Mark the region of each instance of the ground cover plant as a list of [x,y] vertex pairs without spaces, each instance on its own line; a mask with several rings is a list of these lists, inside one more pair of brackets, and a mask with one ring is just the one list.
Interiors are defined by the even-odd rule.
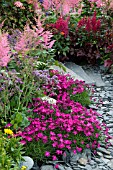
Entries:
[[14,135],[13,131],[9,129],[8,125],[4,130],[4,131],[3,133],[0,129],[0,154],[1,152],[0,157],[0,168],[3,170],[20,170],[19,165],[18,167],[20,160],[21,162],[22,157],[23,147],[21,143],[20,142],[20,138],[19,138],[15,136]]
[[[63,61],[68,58],[75,58],[83,61],[85,56],[85,60],[89,63],[95,63],[98,57],[106,61],[105,63],[108,67],[112,65],[112,39],[112,17],[111,13],[107,14],[108,10],[92,2],[86,1],[57,1],[53,0],[51,5],[48,0],[38,2],[34,0],[30,0],[14,1],[12,0],[10,4],[8,1],[2,1],[1,7],[3,15],[0,14],[0,95],[0,143],[1,147],[0,168],[5,170],[18,169],[20,170],[19,163],[23,154],[30,156],[34,159],[44,162],[48,160],[54,160],[61,159],[62,155],[72,151],[75,154],[82,151],[86,148],[90,148],[95,152],[96,148],[100,146],[100,140],[107,142],[110,137],[108,133],[108,129],[104,123],[100,123],[98,119],[98,113],[91,109],[88,108],[91,103],[91,88],[82,81],[75,80],[69,75],[64,75],[50,68],[53,64],[61,65],[54,60],[56,59]],[[51,99],[55,103],[50,103],[44,99]],[[106,21],[104,25],[102,25],[102,21]],[[83,46],[86,51],[82,52]],[[11,8],[14,10],[5,10]],[[105,11],[105,18],[103,15]]]
[[49,69],[51,70],[39,71],[35,71],[34,73],[38,81],[41,81],[41,85],[43,90],[44,90],[44,94],[57,100],[59,98],[66,95],[67,94],[69,94],[71,100],[74,100],[75,102],[79,102],[84,106],[89,106],[91,103],[90,97],[91,95],[91,91],[88,85],[86,85],[83,81],[75,80],[69,75],[68,74],[64,75],[60,73],[56,70],[57,71],[53,70]]
[[20,131],[18,135],[22,137],[21,144],[22,142],[25,146],[26,150],[26,154],[29,155],[34,158],[37,158],[37,161],[41,161],[44,162],[47,160],[58,160],[64,152],[69,151],[67,152],[73,151],[75,155],[77,152],[82,152],[84,148],[90,148],[94,150],[100,146],[99,142],[103,136],[101,133],[102,127],[103,125],[104,129],[105,138],[106,142],[109,138],[108,132],[108,128],[106,128],[105,124],[101,124],[97,118],[98,113],[92,110],[93,109],[88,110],[79,103],[69,99],[69,97],[67,93],[67,97],[62,96],[62,99],[58,99],[56,103],[57,104],[50,104],[46,101],[43,101],[39,98],[33,98],[33,102],[29,104],[29,109],[33,108],[33,113],[31,117],[29,117],[30,125],[26,127],[23,131]]

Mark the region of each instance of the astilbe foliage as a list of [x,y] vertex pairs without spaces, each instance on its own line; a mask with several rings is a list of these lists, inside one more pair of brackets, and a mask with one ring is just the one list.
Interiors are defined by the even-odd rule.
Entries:
[[7,66],[8,62],[9,63],[11,55],[11,50],[8,42],[7,35],[9,34],[5,33],[0,33],[0,66]]

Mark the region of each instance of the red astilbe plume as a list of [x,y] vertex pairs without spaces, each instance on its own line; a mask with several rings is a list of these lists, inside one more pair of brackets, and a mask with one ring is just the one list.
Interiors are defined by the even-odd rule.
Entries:
[[6,33],[2,33],[4,34],[0,33],[0,66],[3,66],[1,67],[6,66],[7,66],[7,65],[10,60],[11,52],[10,45],[9,45],[7,37],[9,35]]
[[68,23],[69,25],[69,18],[68,16],[65,20],[61,17],[59,17],[55,24],[51,24],[49,25],[58,30],[58,32],[63,32],[65,37],[67,37],[69,32]]
[[96,18],[96,11],[95,11],[92,18],[91,17],[91,21],[92,31],[97,32],[100,28],[101,24],[100,19],[98,21]]
[[80,28],[83,27],[86,23],[87,21],[87,19],[88,18],[84,17],[78,22],[78,26],[76,27]]
[[97,20],[96,17],[96,12],[94,12],[93,17],[89,17],[87,18],[85,17],[81,19],[78,23],[78,28],[79,28],[83,27],[87,32],[91,32],[90,31],[97,33],[96,32],[100,29],[101,25],[100,19]]

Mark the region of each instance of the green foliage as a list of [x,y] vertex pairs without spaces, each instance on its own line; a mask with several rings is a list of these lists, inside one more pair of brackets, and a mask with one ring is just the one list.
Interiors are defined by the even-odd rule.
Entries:
[[33,65],[31,65],[32,61],[32,59],[24,59],[22,63],[22,60],[20,63],[20,67],[16,62],[16,65],[15,66],[13,62],[13,66],[15,69],[17,65],[20,69],[21,68],[20,72],[12,72],[11,70],[7,71],[5,70],[1,70],[1,79],[0,81],[1,87],[5,85],[4,89],[1,91],[0,96],[1,101],[0,114],[1,120],[9,121],[12,120],[12,124],[13,124],[15,129],[18,127],[22,127],[22,128],[28,125],[28,119],[27,121],[28,111],[27,112],[28,108],[27,109],[28,104],[31,100],[33,96],[37,96],[38,97],[40,92],[36,90],[39,87],[38,82],[34,82],[34,77],[32,73],[33,71]]
[[84,106],[88,107],[91,103],[90,97],[88,91],[84,90],[83,92],[79,94],[79,93],[75,95],[70,95],[70,99],[76,101],[74,102],[79,102],[80,103]]
[[11,30],[12,33],[14,31],[12,30],[16,28],[20,29],[24,29],[23,28],[28,20],[30,20],[34,22],[34,12],[32,4],[29,4],[25,1],[27,0],[21,0],[21,1],[23,4],[23,8],[16,7],[14,4],[15,1],[16,3],[16,0],[2,0],[2,2],[0,4],[0,24],[2,21],[6,21],[4,23],[3,29],[7,30]]
[[20,143],[19,140],[20,142],[20,138],[15,137],[13,136],[9,136],[8,138],[8,135],[3,133],[2,132],[1,130],[0,133],[0,169],[3,170],[20,170],[19,165],[20,161],[22,158],[22,153],[23,147]]
[[66,37],[65,39],[64,35],[63,35],[59,33],[59,34],[54,35],[53,37],[56,41],[54,44],[53,48],[54,48],[56,53],[56,57],[55,58],[60,61],[63,61],[64,60],[63,57],[66,59],[68,56],[67,56],[69,52],[70,41],[69,37]]

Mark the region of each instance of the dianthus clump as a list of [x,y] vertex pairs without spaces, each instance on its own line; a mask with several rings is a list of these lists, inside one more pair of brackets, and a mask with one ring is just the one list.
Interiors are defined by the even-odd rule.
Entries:
[[[85,106],[84,108],[80,103],[72,101],[65,92],[66,96],[64,100],[60,99],[57,99],[56,104],[50,104],[46,101],[42,101],[42,100],[38,98],[34,98],[32,103],[30,103],[28,107],[33,109],[33,114],[30,118],[29,116],[30,125],[23,130],[18,135],[22,137],[21,143],[25,145],[27,151],[28,151],[32,148],[32,144],[34,144],[34,148],[38,148],[34,150],[34,153],[29,152],[33,158],[37,155],[37,160],[40,153],[41,155],[41,159],[51,159],[56,160],[62,155],[64,151],[68,151],[73,150],[74,153],[81,152],[86,148],[90,148],[94,150],[99,147],[100,147],[100,143],[99,143],[102,137],[102,131],[105,135],[107,140],[109,138],[106,127],[103,123],[102,125],[97,118],[98,115],[99,114],[91,109],[88,110]],[[105,130],[103,130],[104,126]]]

